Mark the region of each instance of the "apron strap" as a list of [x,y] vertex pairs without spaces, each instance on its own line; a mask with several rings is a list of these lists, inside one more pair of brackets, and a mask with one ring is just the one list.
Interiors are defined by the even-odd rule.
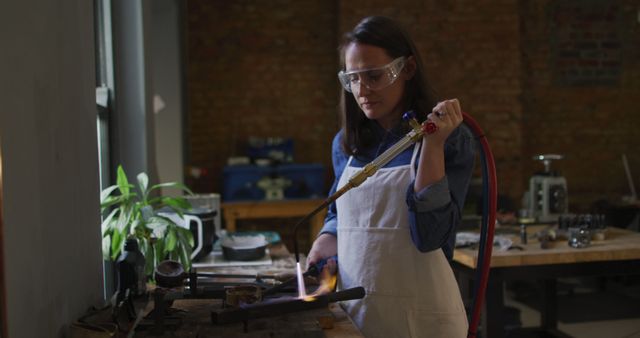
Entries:
[[352,161],[353,157],[353,155],[351,155],[348,160],[345,166],[345,168],[349,167]]

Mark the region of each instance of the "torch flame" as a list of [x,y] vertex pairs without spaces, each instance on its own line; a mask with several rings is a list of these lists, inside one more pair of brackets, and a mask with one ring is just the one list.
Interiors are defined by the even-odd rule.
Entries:
[[328,269],[324,268],[321,272],[319,278],[320,284],[316,291],[309,295],[304,297],[299,297],[305,301],[311,302],[315,300],[317,296],[319,296],[330,293],[334,290],[336,285],[337,279],[335,274],[331,274]]
[[301,268],[300,262],[296,262],[296,270],[298,286],[298,297],[299,299],[303,299],[308,296],[306,296],[306,288],[305,286],[303,274]]

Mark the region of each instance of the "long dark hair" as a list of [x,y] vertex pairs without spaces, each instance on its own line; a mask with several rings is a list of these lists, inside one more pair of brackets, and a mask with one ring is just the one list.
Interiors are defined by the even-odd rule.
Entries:
[[[416,67],[414,76],[407,82],[403,100],[405,105],[403,111],[414,110],[420,122],[424,121],[427,115],[435,105],[434,95],[426,80],[425,73],[421,58],[409,34],[400,25],[390,18],[381,16],[370,16],[361,20],[352,31],[345,34],[340,50],[341,66],[345,68],[345,50],[350,43],[357,43],[371,45],[384,49],[389,56],[394,59],[401,56],[414,56]],[[358,151],[366,148],[372,143],[371,122],[364,114],[352,94],[343,89],[341,97],[341,118],[343,134],[342,143],[343,150],[349,155],[356,155]]]

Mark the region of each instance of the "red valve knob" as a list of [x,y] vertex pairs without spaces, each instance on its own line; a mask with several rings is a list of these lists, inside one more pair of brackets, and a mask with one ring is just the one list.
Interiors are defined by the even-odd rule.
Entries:
[[437,131],[438,129],[438,128],[435,123],[431,122],[425,122],[422,128],[424,133],[429,134],[431,134]]

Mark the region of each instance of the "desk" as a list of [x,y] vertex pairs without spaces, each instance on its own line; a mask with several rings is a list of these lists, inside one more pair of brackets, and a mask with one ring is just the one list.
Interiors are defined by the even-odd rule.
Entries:
[[[605,241],[593,241],[589,248],[575,249],[568,246],[566,240],[553,242],[550,249],[541,249],[538,241],[530,236],[542,227],[529,227],[528,231],[530,239],[526,245],[521,245],[519,240],[514,237],[513,241],[525,250],[498,251],[494,248],[491,260],[491,266],[482,316],[483,337],[500,338],[505,336],[502,314],[504,306],[503,283],[509,280],[541,280],[544,287],[544,295],[541,316],[541,329],[560,337],[569,337],[557,329],[556,279],[566,277],[627,275],[640,274],[640,233],[617,228],[608,228]],[[452,265],[459,279],[463,294],[467,292],[467,287],[474,278],[477,260],[477,250],[467,249],[455,249]]]
[[[227,231],[232,232],[236,231],[236,220],[249,219],[304,217],[324,202],[324,199],[301,199],[299,200],[256,201],[230,202],[222,203],[221,207],[225,221]],[[310,237],[312,244],[323,225],[327,210],[323,210],[310,219],[311,226]]]

